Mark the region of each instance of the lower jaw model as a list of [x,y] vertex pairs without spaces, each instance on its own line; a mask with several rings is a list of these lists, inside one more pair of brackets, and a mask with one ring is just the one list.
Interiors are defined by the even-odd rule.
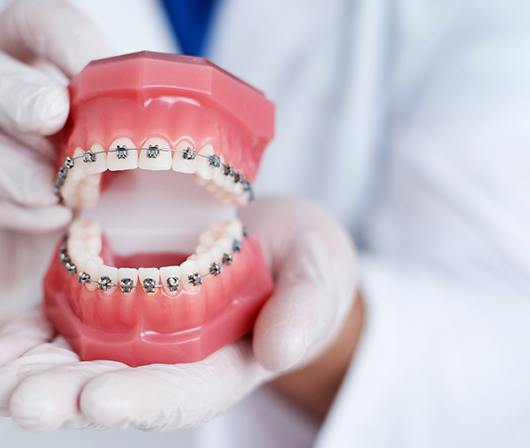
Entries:
[[55,137],[61,152],[55,190],[62,202],[73,209],[76,217],[59,243],[44,281],[44,303],[47,317],[74,348],[82,360],[107,359],[120,361],[132,366],[154,363],[196,362],[250,332],[261,306],[271,294],[273,282],[256,239],[237,217],[236,208],[252,199],[252,185],[262,154],[273,133],[274,107],[260,92],[203,59],[189,57],[143,52],[92,62],[70,83],[71,114],[63,131]]

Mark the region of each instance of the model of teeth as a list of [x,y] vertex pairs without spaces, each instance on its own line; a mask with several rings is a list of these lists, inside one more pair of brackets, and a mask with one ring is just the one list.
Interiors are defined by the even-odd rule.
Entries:
[[[52,261],[44,282],[46,315],[84,360],[110,359],[133,365],[198,361],[250,331],[256,316],[272,289],[272,280],[262,256],[258,242],[234,213],[235,208],[253,199],[252,184],[264,150],[273,133],[274,107],[260,92],[203,59],[143,52],[92,62],[71,82],[71,115],[63,131],[56,136],[61,155],[56,180],[56,194],[65,205],[74,209],[77,217],[70,225]],[[163,227],[164,215],[178,220]],[[192,178],[201,186],[192,185],[186,180]],[[140,226],[134,224],[143,215]]]

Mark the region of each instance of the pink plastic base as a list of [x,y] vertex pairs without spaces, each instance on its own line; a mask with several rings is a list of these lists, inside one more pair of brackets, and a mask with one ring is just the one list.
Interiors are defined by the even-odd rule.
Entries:
[[[272,279],[260,252],[258,256],[253,256],[252,266],[247,266],[239,275],[253,273],[252,278],[241,279],[236,290],[232,289],[230,302],[201,324],[194,327],[173,332],[165,331],[157,331],[152,327],[148,328],[141,316],[136,316],[137,324],[125,327],[117,319],[114,331],[108,328],[97,328],[82,321],[72,305],[73,301],[71,295],[83,286],[76,285],[75,276],[68,276],[59,261],[52,262],[44,286],[45,313],[58,332],[65,337],[82,360],[110,360],[119,361],[131,366],[137,366],[156,363],[170,364],[195,362],[205,358],[222,347],[232,343],[252,330],[255,320],[261,308],[270,295],[273,287]],[[160,316],[171,312],[170,307],[179,300],[188,300],[182,297],[168,297],[159,292],[158,303]],[[99,291],[85,293],[95,296],[93,300],[112,301],[120,300],[116,297],[103,297]],[[252,251],[259,250],[256,241],[249,238],[246,242],[247,250]],[[146,296],[142,299],[155,302],[155,298]],[[79,295],[77,300],[85,300],[86,296]],[[166,301],[168,310],[163,308]],[[196,296],[194,300],[204,300]],[[126,303],[120,305],[125,308]]]

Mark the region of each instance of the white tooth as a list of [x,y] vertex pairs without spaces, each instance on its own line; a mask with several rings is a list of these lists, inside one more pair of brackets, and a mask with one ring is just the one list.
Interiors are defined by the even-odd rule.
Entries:
[[[182,286],[181,281],[181,270],[179,266],[166,266],[159,269],[160,273],[161,283],[165,292],[170,295],[177,294],[181,287]],[[168,278],[174,278],[178,279],[179,283],[179,288],[175,291],[171,291],[167,282]]]
[[[84,154],[84,152],[83,148],[79,147],[76,147],[74,150],[73,157],[77,159],[75,162],[74,166],[76,165],[76,163],[79,166],[84,166],[84,164],[82,158]],[[78,164],[77,163],[79,160],[79,163]]]
[[217,238],[217,236],[215,232],[208,228],[200,234],[199,239],[199,244],[206,247],[210,247],[216,242]]
[[230,236],[237,239],[241,239],[242,237],[242,231],[243,227],[241,222],[237,219],[233,219],[227,224],[226,229],[226,234]]
[[224,190],[229,193],[233,193],[235,188],[235,184],[232,176],[226,176],[226,180],[224,186]]
[[100,238],[101,236],[102,230],[100,225],[95,221],[91,221],[87,220],[85,225],[84,228],[84,234],[88,237],[96,237]]
[[97,174],[106,171],[107,167],[107,156],[104,147],[100,144],[94,143],[90,149],[95,155],[95,162],[85,162],[81,159],[78,160],[83,164],[85,173],[88,175],[93,174]]
[[[147,170],[167,170],[171,169],[172,163],[172,154],[170,150],[170,146],[168,142],[162,138],[153,137],[146,140],[143,144],[140,152],[139,165],[138,163],[139,168]],[[151,146],[156,146],[160,150],[156,158],[148,158],[149,153],[147,149]]]
[[226,219],[224,220],[218,221],[211,224],[210,228],[214,233],[218,234],[222,234],[227,226],[231,224],[232,220],[233,219]]
[[182,140],[177,144],[175,153],[173,157],[172,168],[175,171],[183,173],[192,174],[196,172],[197,166],[197,156],[192,160],[187,160],[183,158],[183,151],[187,148],[194,150],[194,146],[187,140]]
[[77,184],[85,175],[85,163],[83,163],[83,154],[85,153],[82,148],[77,147],[74,151],[73,157],[74,161],[74,166],[68,170],[68,176],[66,177],[65,186],[69,183],[73,184]]
[[73,182],[69,182],[67,180],[61,190],[61,195],[64,203],[67,207],[72,208],[78,208],[78,202],[76,193],[77,185],[73,185]]
[[102,248],[102,244],[101,237],[94,237],[96,236],[88,238],[84,241],[83,247],[84,246],[86,252],[91,255],[99,255],[99,252],[100,254]]
[[245,195],[237,195],[239,196],[235,196],[234,199],[235,203],[242,206],[243,205],[247,204],[248,201],[248,197]]
[[222,264],[223,255],[227,252],[224,249],[217,245],[214,245],[209,251],[209,256],[211,260],[216,262],[220,264]]
[[115,289],[118,282],[118,268],[105,265],[101,265],[99,271],[99,275],[97,279],[99,281],[103,277],[108,277],[113,285],[110,289],[101,292],[108,294],[112,293]]
[[224,159],[221,155],[220,157],[221,163],[221,167],[215,168],[213,177],[212,179],[214,183],[215,184],[220,187],[224,187],[226,181],[226,177],[228,177],[224,175],[224,169],[223,167],[224,163]]
[[[67,245],[67,251],[71,258],[76,254],[80,254],[84,251],[85,247],[84,243],[82,240],[78,240],[70,237],[68,240]],[[74,259],[75,264],[77,264],[75,261]]]
[[209,269],[211,264],[213,261],[211,252],[205,252],[207,253],[199,254],[195,254],[193,260],[197,265],[198,272],[199,272],[201,276],[205,276],[209,273]]
[[73,159],[74,157],[74,166],[68,170],[68,174],[65,180],[65,182],[61,189],[61,193],[64,203],[69,207],[74,208],[77,206],[76,201],[77,197],[76,196],[77,189],[80,182],[86,174],[83,161],[76,157],[82,157],[84,151],[79,147],[74,150]]
[[159,285],[160,274],[158,269],[156,268],[139,268],[138,271],[139,272],[140,284],[144,291],[148,293],[154,293],[158,290],[151,291],[147,291],[145,287],[144,286],[144,280],[151,279],[153,280],[155,285]]
[[[84,249],[84,245],[79,241],[74,241],[69,239],[67,245],[68,254],[72,261],[78,268],[85,264],[86,256]],[[98,255],[97,253],[92,255]]]
[[76,219],[69,225],[68,232],[70,236],[81,235],[85,234],[84,233],[85,228],[88,226],[90,221],[83,218],[80,218]]
[[208,247],[204,245],[200,244],[196,247],[195,251],[197,254],[201,254],[205,253],[209,251],[209,247]]
[[85,176],[86,170],[86,165],[83,161],[84,150],[80,147],[76,147],[73,154],[74,162],[74,166],[69,169],[67,180],[70,178],[76,179],[78,180]]
[[96,205],[98,201],[100,188],[99,187],[101,178],[101,174],[93,174],[82,179],[78,187],[77,194],[77,201],[81,207],[92,207]]
[[234,183],[233,191],[236,196],[242,196],[243,194],[243,186],[241,182],[236,182],[238,183]]
[[101,235],[90,236],[87,232],[91,229],[86,229],[74,228],[74,231],[70,226],[67,248],[68,252],[74,263],[79,266],[84,265],[87,258],[98,256],[102,248]]
[[95,236],[101,237],[101,226],[95,221],[89,219],[83,218],[78,218],[71,223],[68,231],[69,235],[74,236],[90,237]]
[[218,240],[214,248],[218,248],[223,254],[225,253],[230,254],[232,253],[232,249],[233,239],[231,238],[223,237]]
[[70,256],[76,265],[77,267],[77,273],[85,271],[86,270],[82,267],[86,267],[89,263],[91,259],[95,257],[99,259],[98,255],[91,255],[87,253],[83,252],[79,255],[75,256],[70,255]]
[[92,282],[85,284],[86,288],[92,291],[97,288],[97,283],[92,283],[99,281],[100,269],[104,263],[100,257],[91,257],[84,262],[80,267],[78,265],[78,270],[88,273],[90,275]]
[[215,168],[209,164],[209,160],[208,157],[215,154],[213,146],[210,143],[201,149],[198,156],[197,161],[197,173],[202,179],[209,180],[213,178]]
[[199,267],[196,261],[188,258],[188,259],[180,265],[181,274],[180,281],[181,287],[188,291],[196,291],[199,287],[199,285],[195,286],[190,282],[189,277],[199,272]]
[[119,268],[118,271],[118,284],[123,279],[128,279],[132,280],[132,284],[135,288],[136,287],[138,282],[138,271],[137,269],[127,268]]
[[[110,146],[107,158],[108,169],[112,171],[127,170],[138,168],[138,154],[134,142],[130,138],[122,137],[114,140]],[[118,146],[127,148],[126,157],[121,159],[117,155],[121,153],[117,153]]]

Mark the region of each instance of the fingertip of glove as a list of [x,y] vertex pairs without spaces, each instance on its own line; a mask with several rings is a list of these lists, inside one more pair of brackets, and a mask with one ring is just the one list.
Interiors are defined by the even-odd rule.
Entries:
[[276,332],[274,328],[267,331],[263,332],[255,337],[253,344],[254,354],[259,363],[266,369],[270,371],[277,372],[287,370],[295,365],[303,359],[307,351],[307,343],[303,333],[294,331],[289,334],[285,334],[285,331]]
[[[106,427],[116,427],[124,424],[127,418],[131,413],[131,404],[126,394],[123,395],[115,392],[121,383],[121,378],[113,373],[107,373],[99,376],[91,381],[84,387],[79,400],[79,406],[82,414],[86,416],[93,423]],[[112,400],[108,400],[110,396],[114,396]]]
[[[55,400],[49,398],[50,394],[50,388],[55,389],[55,384],[45,383],[38,377],[28,378],[19,385],[11,397],[9,405],[12,418],[18,425],[27,430],[37,432],[49,432],[60,428],[64,420],[63,410],[58,406]],[[39,400],[39,391],[46,390],[48,397],[42,397]]]
[[54,133],[61,129],[66,121],[69,111],[69,100],[68,93],[65,87],[57,84],[43,88],[40,91],[35,97],[34,102],[31,107],[34,112],[34,120],[37,132],[43,135],[49,135]]
[[[3,227],[17,230],[33,234],[41,234],[50,233],[64,228],[72,218],[72,211],[69,209],[60,205],[56,205],[48,207],[28,209],[21,207],[7,207],[6,204],[0,204],[0,228]],[[2,216],[7,214],[9,211],[9,216]]]

